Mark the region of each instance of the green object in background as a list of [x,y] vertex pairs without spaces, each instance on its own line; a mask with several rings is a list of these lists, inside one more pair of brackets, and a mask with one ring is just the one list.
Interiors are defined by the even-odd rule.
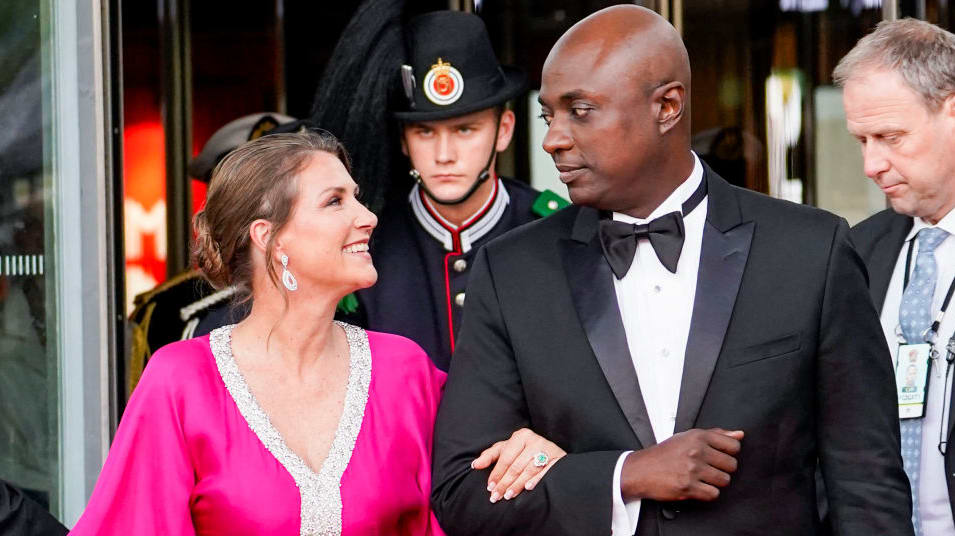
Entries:
[[359,305],[358,301],[354,293],[350,293],[340,300],[338,304],[336,309],[340,312],[347,314],[351,314],[355,313],[358,309]]
[[546,217],[571,204],[554,192],[550,190],[543,190],[532,205],[532,211],[539,216]]

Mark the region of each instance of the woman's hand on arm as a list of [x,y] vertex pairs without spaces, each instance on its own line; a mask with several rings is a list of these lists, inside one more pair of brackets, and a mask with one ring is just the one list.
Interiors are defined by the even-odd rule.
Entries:
[[491,493],[490,501],[493,503],[502,498],[508,500],[515,497],[525,490],[532,490],[554,464],[567,453],[554,443],[526,428],[521,428],[513,433],[509,439],[495,443],[485,450],[471,463],[472,469],[484,469],[496,463],[489,477],[487,490]]

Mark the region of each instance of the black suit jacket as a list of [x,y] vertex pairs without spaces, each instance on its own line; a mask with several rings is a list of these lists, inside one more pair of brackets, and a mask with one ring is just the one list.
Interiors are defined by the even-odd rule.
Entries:
[[[878,310],[882,309],[888,289],[898,257],[905,243],[905,238],[913,227],[912,218],[887,209],[854,226],[851,231],[851,237],[865,264],[869,274],[869,286],[872,299]],[[945,457],[946,477],[952,511],[955,513],[955,465],[955,449],[949,448]],[[950,419],[947,441],[951,441],[954,419]],[[949,416],[955,408],[951,397]],[[948,340],[940,336],[941,341]]]
[[[784,202],[731,186],[706,168],[708,210],[675,429],[720,427],[745,431],[738,471],[716,502],[642,503],[638,534],[685,535],[813,535],[819,529],[814,476],[818,459],[827,487],[835,535],[911,535],[909,485],[902,469],[892,370],[878,317],[868,297],[863,264],[849,242],[846,222],[823,211]],[[542,221],[529,224],[487,245],[479,254],[471,280],[462,329],[436,425],[432,504],[448,534],[516,534],[581,535],[610,533],[612,471],[622,451],[654,446],[654,437],[628,349],[608,264],[603,258],[597,235],[598,211],[576,205]],[[470,471],[469,464],[483,448],[524,426],[556,442],[569,453],[553,467],[534,491],[491,505],[485,490],[488,471]]]

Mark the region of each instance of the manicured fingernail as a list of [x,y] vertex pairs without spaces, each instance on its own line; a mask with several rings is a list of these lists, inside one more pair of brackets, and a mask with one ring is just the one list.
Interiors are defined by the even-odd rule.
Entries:
[[504,497],[505,500],[510,500],[514,495],[513,491],[509,489],[505,492]]
[[529,482],[525,484],[525,490],[529,490],[527,491],[534,489],[534,486],[535,484],[531,482]]
[[476,462],[476,460],[475,460],[470,463],[471,470],[472,468],[473,470]]
[[496,483],[494,482],[490,482],[487,487],[487,491],[490,492],[494,491],[494,490],[496,487]]
[[490,502],[492,503],[496,503],[500,498],[500,496],[497,492],[493,492],[490,498]]

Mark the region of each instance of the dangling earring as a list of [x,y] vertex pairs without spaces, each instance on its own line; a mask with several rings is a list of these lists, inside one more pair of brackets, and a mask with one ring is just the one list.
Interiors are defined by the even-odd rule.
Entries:
[[412,168],[408,173],[416,182],[420,182],[421,180],[421,176],[418,170]]
[[282,254],[281,258],[281,262],[283,266],[282,279],[283,284],[289,291],[293,291],[297,290],[297,281],[293,275],[288,269],[288,255]]

